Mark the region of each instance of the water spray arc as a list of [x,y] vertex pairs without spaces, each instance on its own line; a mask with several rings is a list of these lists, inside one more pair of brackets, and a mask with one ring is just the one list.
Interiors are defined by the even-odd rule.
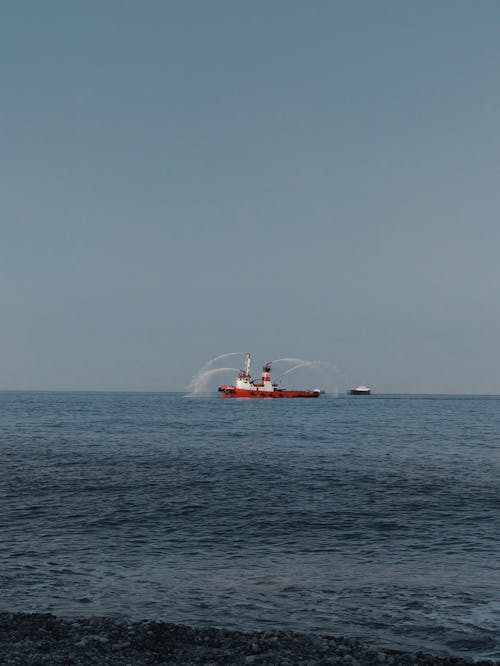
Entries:
[[187,388],[189,395],[195,395],[203,393],[207,391],[208,383],[211,377],[218,373],[238,370],[235,368],[213,368],[213,366],[224,359],[234,356],[242,356],[244,352],[228,352],[215,357],[206,362],[197,372],[192,378]]
[[[250,372],[250,363],[251,355],[247,353],[244,371],[233,367],[213,367],[225,359],[236,356],[242,356],[244,352],[229,352],[217,356],[207,361],[193,377],[188,387],[189,395],[194,396],[210,392],[209,386],[210,380],[220,373],[237,372],[235,385],[223,384],[219,389],[225,397],[315,397],[325,391],[320,389],[305,390],[283,389],[280,384],[281,378],[299,369],[310,370],[318,374],[321,379],[321,385],[326,381],[333,371],[337,371],[336,367],[331,363],[318,360],[311,360],[295,357],[288,357],[277,359],[264,365],[261,381],[252,379]],[[271,366],[275,363],[284,363],[292,366],[285,369],[273,383],[271,379]]]
[[197,395],[208,392],[208,384],[211,378],[220,373],[234,372],[239,370],[234,367],[225,367],[221,368],[216,368],[200,371],[194,376],[188,388],[190,396]]
[[227,358],[231,356],[244,355],[244,352],[229,352],[215,357],[206,362],[199,371],[199,373],[203,372],[211,367],[219,361],[223,359]]
[[277,363],[281,362],[286,363],[293,363],[294,365],[286,370],[278,376],[277,381],[278,381],[283,377],[292,372],[301,368],[318,372],[324,381],[332,372],[337,372],[336,366],[329,362],[318,360],[311,360],[293,357],[288,357],[286,358],[277,359],[272,363]]

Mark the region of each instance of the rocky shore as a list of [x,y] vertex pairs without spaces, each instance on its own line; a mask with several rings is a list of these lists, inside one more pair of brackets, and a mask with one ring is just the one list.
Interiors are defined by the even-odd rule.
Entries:
[[110,618],[83,618],[75,620],[60,619],[48,614],[0,613],[0,665],[5,666],[87,666],[95,663],[100,666],[201,665],[205,666],[228,665],[285,666],[349,666],[374,665],[463,666],[474,663],[491,666],[495,661],[473,662],[457,658],[436,657],[420,653],[408,654],[387,649],[367,647],[351,639],[326,636],[316,636],[292,632],[271,631],[267,632],[242,632],[210,628],[198,629],[172,623],[147,621],[137,622],[117,620]]

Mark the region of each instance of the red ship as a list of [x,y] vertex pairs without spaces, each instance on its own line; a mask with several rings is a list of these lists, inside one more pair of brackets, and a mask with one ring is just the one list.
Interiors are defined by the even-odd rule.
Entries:
[[318,398],[322,391],[320,389],[308,390],[287,390],[279,387],[277,383],[273,383],[271,379],[271,363],[269,362],[263,366],[261,382],[255,382],[251,377],[250,371],[251,361],[251,355],[247,353],[245,368],[238,373],[234,385],[221,385],[218,390],[222,393],[223,397],[242,398]]

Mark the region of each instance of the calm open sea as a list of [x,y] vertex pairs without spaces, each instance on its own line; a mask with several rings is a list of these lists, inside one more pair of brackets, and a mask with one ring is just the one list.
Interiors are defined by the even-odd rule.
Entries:
[[386,646],[479,658],[500,658],[500,398],[427,396],[320,397],[316,400],[226,400],[218,396],[191,398],[176,394],[0,392],[0,610],[52,612],[60,616],[109,615],[159,619],[195,625],[250,629],[280,628],[349,636]]

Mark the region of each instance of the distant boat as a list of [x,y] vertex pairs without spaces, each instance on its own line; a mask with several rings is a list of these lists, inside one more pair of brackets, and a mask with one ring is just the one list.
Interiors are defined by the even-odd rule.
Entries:
[[351,395],[370,395],[372,390],[368,387],[363,385],[359,385],[351,389],[348,393]]

